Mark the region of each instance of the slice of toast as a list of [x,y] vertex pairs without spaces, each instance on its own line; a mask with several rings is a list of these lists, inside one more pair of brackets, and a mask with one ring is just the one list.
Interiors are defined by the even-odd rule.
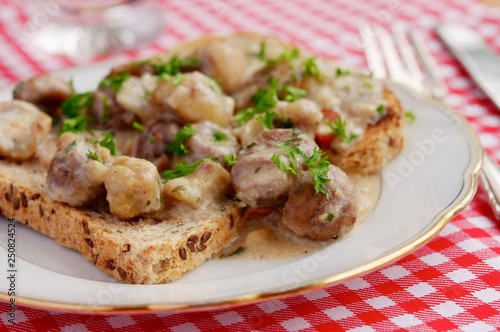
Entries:
[[352,174],[357,174],[366,175],[378,173],[384,165],[400,153],[404,146],[404,128],[406,121],[404,111],[397,97],[386,87],[384,93],[385,99],[387,103],[387,114],[383,117],[375,124],[369,126],[366,130],[362,139],[354,145],[348,149],[339,153],[329,149],[324,149],[331,162],[346,172]]
[[34,160],[22,164],[0,159],[0,205],[2,214],[55,239],[62,245],[76,250],[96,266],[115,278],[129,283],[148,284],[164,283],[178,279],[185,273],[198,266],[218,252],[238,233],[244,222],[235,206],[227,206],[223,213],[217,206],[208,207],[202,211],[184,210],[181,217],[177,217],[181,211],[174,207],[171,212],[172,218],[161,222],[156,222],[150,219],[140,219],[136,221],[123,221],[107,213],[88,208],[75,208],[68,205],[56,202],[47,197],[44,190],[46,171]]

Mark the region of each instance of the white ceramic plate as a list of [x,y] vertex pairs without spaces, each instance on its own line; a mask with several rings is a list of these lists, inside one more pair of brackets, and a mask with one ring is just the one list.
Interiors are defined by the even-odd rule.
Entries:
[[[432,101],[423,99],[413,91],[399,85],[389,83],[405,109],[415,112],[416,120],[407,127],[406,136],[407,144],[402,153],[383,169],[381,197],[376,207],[366,221],[362,223],[353,235],[316,253],[293,259],[272,261],[232,259],[214,259],[203,264],[177,281],[162,285],[129,285],[118,282],[89,263],[77,252],[58,245],[54,240],[20,224],[16,225],[17,275],[17,302],[29,305],[83,311],[105,311],[180,310],[243,303],[270,296],[288,294],[296,291],[334,284],[382,267],[423,245],[439,232],[441,228],[470,202],[477,188],[476,178],[482,162],[482,150],[472,129],[459,114]],[[58,73],[64,78],[73,77],[77,91],[87,91],[95,88],[100,79],[109,71],[110,63],[72,69]],[[7,270],[7,221],[2,217],[0,241],[0,270],[4,276]],[[6,277],[2,277],[0,283],[0,298],[8,301]],[[0,100],[10,100],[12,86],[0,91]]]

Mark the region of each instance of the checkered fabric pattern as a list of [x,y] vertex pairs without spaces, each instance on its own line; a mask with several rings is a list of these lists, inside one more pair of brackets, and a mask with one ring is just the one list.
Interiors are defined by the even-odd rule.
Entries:
[[[81,331],[154,331],[159,330],[182,331],[373,331],[413,330],[418,331],[500,331],[500,225],[494,218],[483,193],[480,189],[469,207],[447,225],[438,236],[425,246],[386,268],[338,285],[301,294],[233,308],[189,313],[156,313],[137,315],[84,315],[21,307],[17,307],[17,324],[9,325],[5,302],[0,304],[0,330]],[[357,29],[365,23],[388,23],[396,21],[413,21],[421,30],[451,90],[444,102],[465,115],[477,132],[484,147],[498,161],[500,157],[500,113],[470,79],[462,68],[431,31],[436,24],[442,21],[458,22],[474,28],[500,53],[499,7],[495,8],[476,0],[409,1],[393,0],[328,1],[290,0],[285,2],[238,0],[171,0],[162,2],[169,27],[150,45],[139,50],[115,55],[111,58],[124,60],[147,56],[168,48],[180,41],[209,33],[227,33],[244,30],[270,34],[292,41],[321,55],[338,58],[360,67],[367,66],[359,43]],[[101,59],[73,59],[48,55],[34,48],[23,36],[23,28],[35,19],[27,14],[25,1],[0,0],[0,88],[31,76]]]

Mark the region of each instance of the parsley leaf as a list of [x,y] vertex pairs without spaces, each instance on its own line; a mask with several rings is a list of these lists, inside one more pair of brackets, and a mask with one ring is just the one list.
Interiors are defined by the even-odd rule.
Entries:
[[135,121],[134,121],[132,125],[134,129],[141,131],[145,130],[144,129],[144,126],[141,124]]
[[109,119],[109,111],[110,113],[109,107],[108,100],[106,96],[102,96],[103,107],[103,111],[102,120],[103,124],[107,123],[107,122]]
[[303,76],[308,77],[312,77],[318,80],[321,75],[321,73],[317,65],[315,56],[307,59],[302,63],[304,66],[304,71]]
[[184,74],[179,74],[177,75],[173,78],[171,82],[174,86],[178,86],[183,80],[185,76]]
[[93,92],[86,92],[88,93],[77,94],[73,95],[62,103],[61,107],[63,114],[70,118],[73,118],[78,116],[82,110],[89,108],[92,104],[94,100]]
[[260,47],[259,51],[258,56],[261,61],[265,61],[266,57],[266,43],[265,41],[261,41],[260,43]]
[[97,161],[104,164],[104,162],[102,158],[95,152],[94,152],[89,149],[87,155],[89,158]]
[[235,164],[237,157],[235,153],[231,154],[233,155],[225,156],[223,156],[224,161],[225,160],[229,167],[230,166],[231,166]]
[[345,130],[346,122],[345,120],[343,121],[340,115],[334,122],[333,125],[329,123],[326,124],[329,126],[333,133],[337,135],[343,142],[348,143],[349,143],[359,135],[357,135],[352,133],[348,136],[346,135]]
[[162,78],[167,79],[180,73],[181,73],[182,67],[191,66],[198,64],[201,60],[197,58],[193,58],[181,59],[176,55],[167,62],[156,65],[156,74],[162,77]]
[[287,85],[280,88],[280,91],[282,91],[286,93],[284,100],[289,102],[293,102],[302,98],[307,94],[307,90]]
[[75,133],[84,131],[86,129],[88,116],[84,114],[71,118],[67,118],[63,121],[61,130],[59,131],[58,135],[60,135],[64,132],[71,132]]
[[409,111],[405,112],[405,114],[406,118],[412,122],[416,120],[416,118],[415,114],[411,111]]
[[374,87],[372,83],[368,82],[364,82],[363,85],[368,88],[372,89]]
[[177,164],[173,170],[166,170],[162,172],[163,177],[166,178],[165,182],[176,178],[183,177],[190,174],[194,172],[199,165],[204,162],[208,162],[213,160],[210,158],[206,158],[204,159],[190,164],[186,164],[185,160],[183,160],[178,164]]
[[192,128],[191,124],[188,124],[182,128],[176,135],[175,140],[168,145],[165,149],[167,151],[173,152],[175,157],[176,156],[181,155],[186,155],[188,154],[187,147],[189,145],[185,145],[184,146],[183,141],[189,137],[194,135],[198,132],[193,128]]
[[331,213],[329,213],[327,217],[328,222],[330,222],[336,217]]
[[77,140],[72,141],[67,147],[66,146],[65,153],[68,153],[72,148],[76,146],[77,142]]
[[385,108],[383,104],[380,104],[376,109],[377,112],[381,114],[384,114],[385,112]]
[[99,145],[109,149],[112,155],[117,155],[117,153],[113,136],[110,132],[102,132],[102,133],[105,137],[100,141],[98,141]]
[[274,111],[268,110],[267,110],[264,116],[260,116],[255,119],[267,130],[271,130],[273,125],[273,121],[274,117],[276,114]]
[[210,141],[218,142],[223,141],[229,140],[229,137],[226,135],[220,132],[215,132],[210,139]]
[[268,65],[274,65],[278,62],[280,61],[284,61],[288,62],[293,72],[295,72],[296,68],[295,60],[299,57],[300,53],[299,49],[297,48],[290,49],[286,48],[283,52],[283,53],[278,56],[278,58],[274,59],[268,59],[267,62]]
[[237,113],[234,117],[239,125],[243,125],[250,120],[257,114],[261,114],[272,110],[276,107],[278,100],[277,92],[278,84],[278,79],[271,77],[269,81],[269,87],[266,91],[266,89],[259,88],[255,95],[252,98],[255,104],[256,105],[252,108],[247,109]]
[[69,82],[70,90],[71,91],[71,95],[75,95],[76,93],[75,88],[74,90],[74,85],[73,78],[71,78]]
[[350,75],[351,73],[351,71],[349,70],[345,70],[345,71],[340,68],[337,68],[336,70],[336,74],[337,76],[341,76]]
[[289,172],[295,175],[301,174],[298,172],[293,168],[281,159],[279,155],[277,154],[273,154],[272,158],[271,156],[271,161],[279,168],[283,171],[285,172]]
[[305,162],[313,176],[315,190],[316,194],[320,192],[326,195],[327,194],[324,188],[324,184],[332,181],[326,177],[327,171],[328,173],[330,163],[325,155],[323,151],[319,150],[319,151],[315,148],[312,156],[306,159]]
[[130,73],[127,71],[125,71],[121,74],[115,75],[105,78],[99,83],[99,87],[111,87],[114,91],[118,92],[120,90],[123,83],[126,80],[130,77]]

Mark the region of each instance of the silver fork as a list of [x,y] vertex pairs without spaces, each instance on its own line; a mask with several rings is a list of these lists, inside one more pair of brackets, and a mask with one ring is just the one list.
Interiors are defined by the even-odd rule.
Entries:
[[[360,33],[368,66],[375,78],[385,79],[389,78],[394,81],[407,85],[419,92],[439,100],[445,97],[448,91],[443,79],[439,74],[438,67],[427,48],[421,36],[412,25],[406,30],[400,25],[391,25],[392,36],[386,29],[380,26],[366,26]],[[484,151],[483,165],[479,175],[480,183],[487,194],[490,204],[497,219],[500,220],[500,166]],[[406,36],[407,34],[415,52],[411,47]]]

